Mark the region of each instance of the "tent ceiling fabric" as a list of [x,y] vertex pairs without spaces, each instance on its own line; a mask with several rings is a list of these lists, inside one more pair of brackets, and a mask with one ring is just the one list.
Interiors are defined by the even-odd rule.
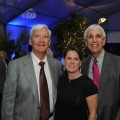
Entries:
[[116,25],[109,25],[109,30],[120,30],[116,24],[119,24],[120,24],[120,0],[0,0],[0,24],[5,24],[10,23],[8,24],[13,24],[30,27],[34,25],[34,24],[43,23],[48,24],[46,25],[51,26],[63,19],[68,17],[71,13],[78,11],[88,19],[89,23],[93,23],[101,17],[106,17],[108,20],[108,24],[114,24]]
[[0,0],[0,24],[5,24],[17,17],[22,13],[26,11],[28,9],[34,6],[39,3],[40,4],[42,0]]

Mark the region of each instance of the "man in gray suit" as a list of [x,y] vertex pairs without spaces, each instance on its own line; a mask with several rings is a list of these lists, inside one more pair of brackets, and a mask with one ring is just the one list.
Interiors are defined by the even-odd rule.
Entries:
[[57,92],[56,90],[59,77],[61,73],[61,63],[56,59],[50,56],[47,56],[47,51],[50,45],[51,39],[50,41],[51,33],[51,32],[46,25],[42,24],[38,24],[38,25],[33,26],[30,32],[30,43],[32,47],[32,51],[31,54],[25,56],[12,61],[8,64],[7,78],[6,78],[3,95],[2,114],[2,120],[42,120],[40,117],[40,100],[43,98],[40,98],[40,93],[39,86],[40,88],[39,81],[39,73],[41,68],[39,64],[41,60],[45,63],[44,68],[47,80],[48,88],[49,92],[50,110],[51,114],[50,114],[49,118],[51,117],[54,110],[54,106],[56,101]]
[[97,60],[97,64],[99,69],[100,75],[99,85],[98,92],[99,97],[98,102],[98,109],[97,120],[120,120],[120,57],[109,53],[104,50],[103,46],[105,45],[106,39],[106,35],[102,27],[98,25],[94,24],[92,25],[91,25],[85,30],[84,34],[84,38],[87,46],[91,54],[90,55],[89,54],[87,58],[83,59],[82,68],[81,67],[82,73],[83,73],[87,75],[91,78],[93,79],[92,69],[93,59],[96,58]]

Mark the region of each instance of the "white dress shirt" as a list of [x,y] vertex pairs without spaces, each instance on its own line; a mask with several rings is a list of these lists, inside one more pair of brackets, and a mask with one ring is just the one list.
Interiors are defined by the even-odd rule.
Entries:
[[[44,65],[44,69],[47,81],[48,85],[49,94],[50,106],[50,112],[53,112],[53,108],[54,110],[53,105],[53,99],[52,84],[52,80],[49,67],[47,59],[47,56],[45,56],[44,60],[42,60],[45,64]],[[35,73],[37,84],[38,88],[40,88],[39,85],[39,77],[41,66],[39,64],[41,60],[40,60],[32,51],[31,54],[33,62]],[[40,102],[40,89],[38,89],[39,100]]]

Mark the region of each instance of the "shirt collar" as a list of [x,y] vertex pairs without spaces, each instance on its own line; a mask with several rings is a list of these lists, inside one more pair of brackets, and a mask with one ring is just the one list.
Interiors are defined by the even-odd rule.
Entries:
[[[97,59],[98,63],[103,61],[104,56],[105,52],[105,50],[103,50],[99,57]],[[94,57],[92,55],[92,60],[94,60]]]
[[41,60],[32,52],[31,51],[31,55],[35,62],[38,64],[42,61],[45,63],[47,63],[47,54],[43,60]]

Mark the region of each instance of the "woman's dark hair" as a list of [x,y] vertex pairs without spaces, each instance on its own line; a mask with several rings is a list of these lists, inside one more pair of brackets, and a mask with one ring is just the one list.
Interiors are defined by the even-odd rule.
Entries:
[[70,51],[76,51],[78,54],[81,61],[82,59],[82,52],[81,52],[79,47],[76,45],[72,45],[67,48],[65,50],[63,54],[64,59],[65,58],[67,53]]

